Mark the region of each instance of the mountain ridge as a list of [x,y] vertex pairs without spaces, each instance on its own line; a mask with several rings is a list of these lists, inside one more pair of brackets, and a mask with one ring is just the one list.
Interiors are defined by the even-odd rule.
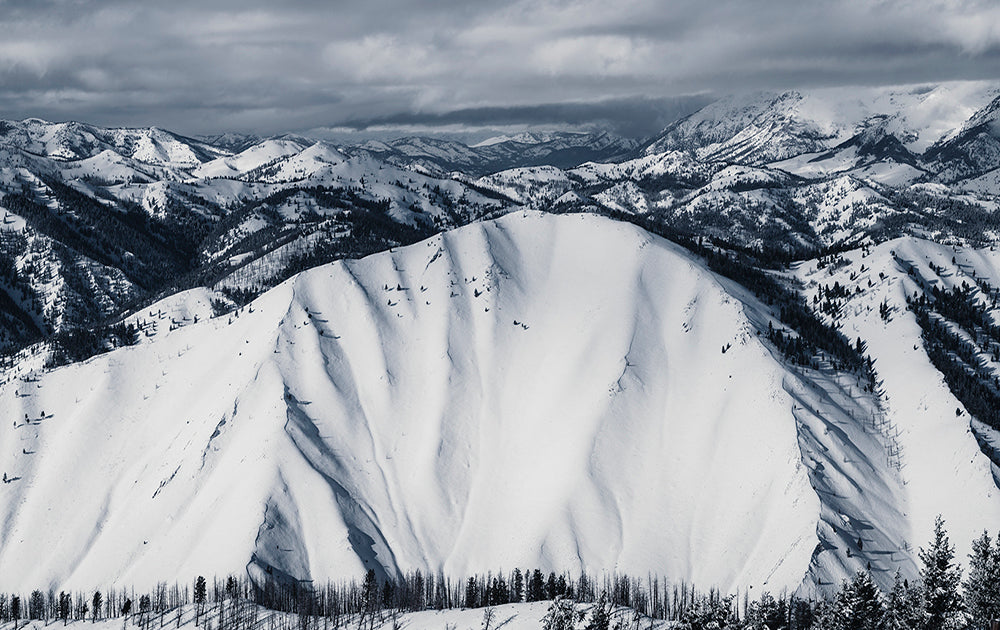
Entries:
[[[4,404],[23,411],[31,422],[3,430],[4,469],[19,480],[2,488],[21,497],[9,502],[0,548],[5,566],[24,566],[20,580],[80,584],[107,579],[106,572],[143,584],[165,569],[223,574],[250,563],[309,579],[347,577],[372,566],[391,573],[408,567],[456,572],[523,564],[555,569],[582,552],[582,568],[653,570],[656,565],[703,583],[762,583],[768,579],[795,586],[816,542],[784,538],[793,517],[803,535],[813,533],[813,510],[798,510],[784,489],[744,460],[744,484],[757,479],[786,526],[747,532],[720,526],[740,519],[682,522],[649,557],[653,523],[678,522],[685,502],[748,515],[758,499],[732,497],[723,506],[691,484],[699,475],[723,489],[727,478],[698,472],[713,460],[665,463],[651,438],[640,456],[629,437],[672,417],[673,435],[691,454],[720,439],[710,427],[731,422],[726,401],[696,414],[713,422],[688,423],[695,400],[645,386],[662,360],[666,338],[691,341],[666,346],[684,353],[688,365],[715,365],[719,345],[737,335],[727,361],[764,362],[763,391],[781,392],[780,369],[747,330],[738,305],[718,288],[706,288],[681,252],[634,229],[594,217],[510,216],[500,222],[475,225],[392,253],[315,269],[267,293],[229,321],[208,318],[87,362],[40,375],[24,398],[20,379],[1,388]],[[800,494],[810,491],[799,458],[790,411],[731,427],[723,448],[776,443]],[[697,523],[716,522],[718,539],[697,533],[707,551],[729,539],[746,563],[737,567],[712,552],[697,552],[704,562],[687,562],[679,544]],[[95,489],[51,513],[41,507],[54,484],[68,483],[57,460],[74,464],[74,477]],[[84,449],[115,449],[87,467],[72,443],[85,435],[104,436],[94,423],[129,433],[128,444],[92,442]],[[770,408],[756,378],[732,380],[714,366],[704,377]],[[669,274],[681,295],[663,302],[625,299],[663,286],[660,275]],[[666,495],[659,484],[635,487],[625,479],[665,466]],[[80,536],[46,525],[64,509],[72,509]],[[680,368],[681,357],[666,373],[681,391],[701,371]],[[66,548],[48,562],[24,564],[40,544]],[[600,257],[576,254],[580,238],[613,245]],[[109,493],[95,480],[103,463],[114,462],[117,482]],[[88,394],[89,370],[104,374],[114,390]],[[147,352],[161,356],[158,375],[140,385]],[[622,292],[616,306],[594,311],[594,296]],[[31,458],[11,449],[27,430],[31,439]],[[321,521],[326,535],[347,545],[320,545],[315,533]],[[197,507],[218,500],[224,523]],[[547,278],[535,275],[539,265],[523,257],[553,262]],[[72,382],[80,383],[84,406],[72,405]],[[132,503],[139,522],[114,506]],[[238,461],[274,462],[248,471]],[[601,369],[579,371],[583,355]],[[619,355],[617,361],[596,361],[593,353]],[[280,528],[259,530],[261,515]],[[244,490],[226,499],[229,487],[237,481]],[[157,546],[146,552],[144,543],[159,532]],[[632,453],[625,477],[619,456]],[[546,307],[536,296],[561,295]],[[189,550],[167,563],[178,544]],[[272,544],[298,552],[274,555]],[[767,423],[786,430],[763,435]],[[105,523],[85,526],[87,514]],[[198,341],[205,333],[216,339],[211,345]],[[615,546],[603,538],[619,530]],[[547,374],[543,385],[530,365]],[[727,322],[716,332],[708,321]],[[618,416],[632,428],[615,427]],[[675,264],[650,263],[664,256]]]

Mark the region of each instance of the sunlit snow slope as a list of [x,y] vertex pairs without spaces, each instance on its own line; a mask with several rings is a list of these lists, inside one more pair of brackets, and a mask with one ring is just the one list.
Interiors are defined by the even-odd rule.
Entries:
[[[677,247],[632,226],[588,215],[558,216],[517,213],[493,222],[474,224],[404,249],[314,269],[283,283],[234,316],[205,319],[88,361],[6,384],[0,391],[0,468],[11,482],[0,485],[0,589],[44,585],[88,588],[113,581],[140,586],[197,575],[266,570],[320,580],[358,574],[365,569],[464,572],[540,566],[543,570],[652,572],[709,587],[796,588],[808,571],[824,576],[822,506],[808,469],[821,457],[799,447],[838,452],[830,440],[850,441],[849,433],[800,437],[797,430],[819,420],[795,419],[809,394],[760,341],[743,300]],[[890,489],[879,507],[894,516]]]

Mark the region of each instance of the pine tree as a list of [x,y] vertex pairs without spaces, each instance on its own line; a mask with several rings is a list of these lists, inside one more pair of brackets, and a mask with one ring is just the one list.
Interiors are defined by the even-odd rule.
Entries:
[[583,619],[583,613],[576,611],[574,604],[571,600],[557,596],[549,607],[547,612],[542,621],[543,630],[573,630],[577,622]]
[[557,588],[557,580],[554,571],[549,574],[545,587],[545,595],[542,599],[554,599],[558,595],[560,595]]
[[590,602],[594,600],[594,595],[592,586],[585,572],[581,572],[581,574],[577,584],[577,593],[576,597],[577,601]]
[[859,571],[850,586],[852,606],[846,627],[850,630],[879,630],[883,627],[884,607],[881,600],[881,593],[867,571]]
[[898,569],[894,578],[894,584],[887,597],[882,627],[886,630],[914,630],[920,626],[922,615],[922,603],[918,589],[913,589],[903,580]]
[[64,626],[68,624],[71,608],[71,595],[63,591],[59,595],[59,601],[58,608],[59,618],[64,621]]
[[[685,609],[681,615],[679,627],[689,630],[706,630],[736,627],[736,620],[733,611],[733,595],[720,599],[714,592],[707,595],[695,596],[694,600]],[[746,627],[752,627],[749,623]]]
[[815,620],[815,616],[811,601],[793,596],[790,602],[790,613],[789,630],[807,630],[813,626]]
[[379,587],[376,575],[374,569],[368,569],[365,576],[362,595],[363,599],[363,615],[373,616],[380,608],[380,598]]
[[607,595],[603,590],[598,601],[592,608],[591,615],[585,630],[609,630],[611,617],[611,606],[607,599]]
[[28,606],[29,619],[34,620],[40,620],[44,618],[45,610],[45,598],[43,593],[39,590],[34,590],[31,594],[29,599]]
[[[395,594],[394,583],[391,579],[387,579],[383,584],[382,591],[382,608],[390,608],[394,607],[394,600]],[[443,607],[443,603],[436,603],[439,609]]]
[[[148,594],[142,594],[139,599],[139,623],[140,627],[147,626],[149,622],[149,614],[151,610],[151,601]],[[220,604],[220,616],[222,609]],[[220,626],[223,624],[220,620]]]
[[510,599],[514,602],[519,602],[523,600],[524,594],[524,581],[522,573],[519,568],[514,568],[511,584],[511,594]]
[[494,581],[495,587],[494,604],[506,604],[510,602],[509,592],[509,588],[502,574],[500,574]]
[[194,599],[196,606],[195,608],[196,616],[195,624],[197,627],[200,616],[203,612],[207,594],[207,588],[205,578],[202,576],[198,576],[195,583],[194,590]]
[[910,583],[904,579],[904,586],[908,603],[906,609],[910,616],[908,620],[909,627],[915,629],[920,628],[923,622],[925,605],[924,590],[922,586],[919,582]]
[[750,601],[746,608],[746,617],[744,621],[744,626],[756,630],[760,630],[764,628],[776,628],[784,624],[784,615],[778,601],[768,592],[763,592],[758,601]]
[[545,592],[544,577],[539,569],[534,569],[528,582],[528,588],[527,600],[528,602],[545,600]]
[[973,542],[970,557],[968,580],[964,583],[965,601],[972,628],[989,628],[991,620],[1000,619],[1000,537],[997,541],[997,545],[995,549],[988,533],[984,531],[981,537]]
[[465,597],[465,607],[470,608],[474,608],[478,607],[478,586],[475,576],[470,576],[467,581]]
[[943,518],[939,515],[935,521],[933,540],[927,550],[920,548],[919,557],[922,563],[921,574],[924,596],[923,627],[929,630],[951,630],[964,627],[963,606],[959,591],[961,580],[960,568],[953,564],[954,548],[950,543],[945,530]]
[[555,589],[554,594],[562,596],[571,597],[571,595],[568,591],[569,587],[568,581],[566,580],[565,575],[560,575],[556,578],[555,585]]
[[882,595],[868,572],[862,570],[857,573],[852,581],[843,583],[834,600],[821,606],[817,627],[826,630],[881,630],[886,627],[887,612],[882,602]]
[[425,584],[423,576],[419,569],[414,571],[412,589],[414,599],[412,606],[414,610],[423,610],[425,607]]

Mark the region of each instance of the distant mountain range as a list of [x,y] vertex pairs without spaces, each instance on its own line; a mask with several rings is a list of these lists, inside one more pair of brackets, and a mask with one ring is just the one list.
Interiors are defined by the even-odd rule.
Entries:
[[822,247],[867,236],[881,240],[916,226],[937,234],[969,237],[996,234],[996,200],[1000,192],[998,112],[1000,92],[995,84],[959,84],[888,89],[867,88],[755,94],[724,98],[673,124],[644,145],[641,156],[611,164],[585,164],[573,169],[549,169],[539,176],[519,170],[495,173],[481,182],[536,208],[563,203],[644,215],[687,232],[709,234],[744,246],[795,249]]
[[49,123],[36,119],[0,122],[0,204],[6,215],[0,246],[0,348],[71,327],[89,325],[157,294],[209,282],[227,282],[239,290],[258,291],[310,263],[371,252],[519,207],[558,211],[589,210],[644,218],[683,232],[718,237],[736,245],[799,252],[865,237],[884,239],[916,227],[936,235],[973,238],[995,234],[996,199],[1000,191],[1000,88],[984,82],[932,86],[751,94],[723,98],[674,123],[643,144],[607,133],[532,133],[495,137],[471,146],[456,141],[414,137],[339,146],[298,136],[260,138],[230,134],[194,139],[159,129],[104,129],[80,123]]
[[458,171],[466,175],[482,175],[516,167],[547,165],[568,168],[590,161],[616,161],[630,156],[639,147],[639,142],[609,133],[523,133],[512,136],[494,137],[471,146],[455,141],[416,137],[407,137],[387,142],[371,141],[345,148],[349,154],[373,157],[398,166],[441,174]]

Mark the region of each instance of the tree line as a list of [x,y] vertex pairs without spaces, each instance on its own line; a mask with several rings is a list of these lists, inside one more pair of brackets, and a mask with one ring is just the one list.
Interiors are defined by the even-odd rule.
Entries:
[[[973,416],[996,429],[1000,429],[1000,381],[983,359],[983,355],[992,353],[994,360],[1000,359],[1000,328],[993,323],[984,305],[977,300],[975,291],[967,284],[949,290],[933,287],[928,294],[916,295],[906,301],[913,312],[920,329],[928,357],[944,378],[951,392]],[[980,344],[988,351],[984,353]]]
[[314,630],[347,627],[370,630],[392,622],[395,628],[404,612],[466,608],[484,608],[484,627],[492,623],[494,607],[510,603],[551,601],[543,622],[543,630],[623,630],[648,626],[651,620],[663,620],[680,630],[974,630],[990,628],[990,621],[1000,619],[1000,535],[994,541],[986,531],[973,542],[965,580],[941,518],[937,517],[931,542],[919,551],[920,577],[911,582],[897,574],[891,588],[884,593],[864,569],[822,599],[809,599],[783,593],[776,596],[766,592],[757,597],[698,590],[683,582],[677,584],[652,574],[642,578],[614,573],[597,577],[583,573],[577,576],[534,569],[480,574],[461,579],[416,570],[391,578],[378,578],[372,569],[362,579],[318,584],[260,571],[253,580],[247,575],[208,580],[203,575],[186,585],[160,583],[150,592],[111,588],[88,593],[33,590],[27,597],[16,593],[0,593],[0,623],[22,624],[31,620],[62,623],[122,619],[146,630],[193,622],[212,630]]

